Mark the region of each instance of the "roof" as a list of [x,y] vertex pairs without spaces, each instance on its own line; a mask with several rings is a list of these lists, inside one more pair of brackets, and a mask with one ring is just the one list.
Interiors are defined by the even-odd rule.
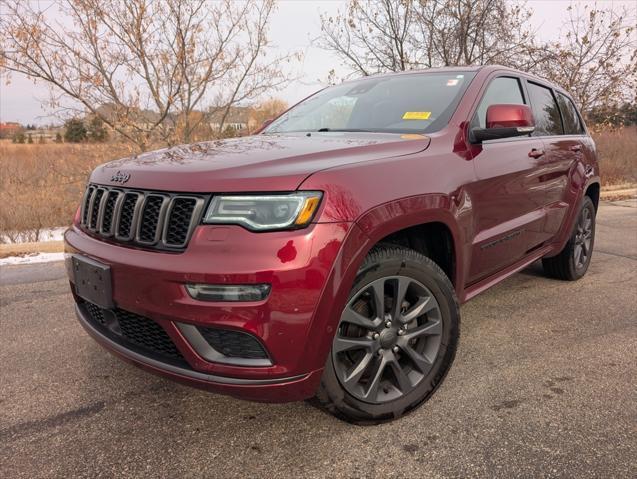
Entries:
[[453,72],[483,72],[488,75],[489,73],[497,71],[509,72],[512,74],[519,75],[550,86],[568,95],[568,92],[558,85],[548,80],[531,73],[520,70],[510,67],[494,64],[496,65],[487,65],[453,66],[423,69],[418,69],[395,72],[381,73],[349,80],[341,83],[344,84],[355,82],[367,79],[373,79],[396,76],[417,74]]

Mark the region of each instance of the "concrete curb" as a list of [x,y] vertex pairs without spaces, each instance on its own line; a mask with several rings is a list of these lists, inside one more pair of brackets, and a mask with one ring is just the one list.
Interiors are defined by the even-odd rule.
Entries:
[[610,201],[615,201],[629,199],[637,197],[637,186],[632,188],[628,188],[616,190],[602,190],[600,197],[601,200]]

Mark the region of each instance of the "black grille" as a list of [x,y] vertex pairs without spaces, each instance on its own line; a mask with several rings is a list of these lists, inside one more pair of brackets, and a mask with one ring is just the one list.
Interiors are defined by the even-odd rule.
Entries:
[[95,229],[97,226],[99,211],[101,203],[101,200],[105,190],[101,189],[97,189],[95,193],[91,210],[90,225],[89,225],[91,229]]
[[143,348],[153,352],[161,356],[165,356],[177,359],[183,359],[183,357],[163,328],[155,322],[142,316],[120,309],[114,311],[117,319],[123,336],[129,341]]
[[165,330],[156,322],[143,316],[121,309],[105,310],[89,302],[80,300],[80,304],[88,314],[88,321],[101,332],[115,342],[135,351],[142,355],[184,367],[190,367]]
[[87,189],[84,199],[82,207],[83,211],[82,216],[82,223],[84,224],[88,224],[88,216],[91,198],[95,189],[93,186],[89,186]]
[[141,218],[142,218],[140,227],[139,240],[148,243],[154,243],[159,223],[161,208],[164,202],[165,198],[160,196],[148,196],[145,202]]
[[171,250],[180,250],[185,248],[194,229],[199,222],[208,196],[204,195],[194,195],[104,187],[91,184],[87,189],[82,205],[81,226],[91,234],[107,237],[112,241],[139,246],[150,249]]
[[128,193],[124,198],[120,214],[120,218],[117,232],[118,236],[126,238],[131,237],[131,231],[133,220],[135,207],[138,200],[138,195]]
[[116,191],[110,191],[107,197],[104,209],[103,218],[101,227],[101,231],[106,234],[113,234],[112,228],[113,218],[115,206],[119,193]]
[[212,328],[198,327],[199,332],[214,349],[228,357],[256,359],[267,359],[268,355],[258,340],[248,333],[230,330]]
[[169,213],[168,223],[166,231],[166,243],[170,245],[181,246],[186,242],[190,227],[190,223],[196,204],[196,200],[191,198],[176,198]]
[[85,304],[88,311],[92,319],[100,325],[105,327],[107,323],[106,322],[102,308],[90,302],[86,302]]

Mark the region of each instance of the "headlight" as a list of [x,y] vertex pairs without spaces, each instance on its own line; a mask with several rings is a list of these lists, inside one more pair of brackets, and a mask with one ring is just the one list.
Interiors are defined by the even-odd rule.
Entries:
[[304,227],[311,221],[318,208],[322,196],[321,192],[296,192],[291,194],[218,196],[213,198],[204,218],[204,223],[221,224],[236,224],[241,225],[251,230],[261,231],[296,228]]

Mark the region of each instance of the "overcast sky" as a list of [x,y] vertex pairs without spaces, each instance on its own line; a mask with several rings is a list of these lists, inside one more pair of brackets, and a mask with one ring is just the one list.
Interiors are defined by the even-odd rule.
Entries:
[[[272,18],[270,32],[271,42],[282,51],[303,51],[305,60],[296,68],[301,79],[275,95],[292,104],[320,88],[328,73],[332,68],[341,73],[345,73],[338,59],[326,51],[314,46],[316,37],[320,34],[320,13],[334,15],[347,4],[347,0],[280,0],[276,11]],[[12,75],[11,84],[5,85],[4,80],[0,86],[0,122],[13,121],[43,124],[52,120],[46,116],[51,113],[41,107],[42,99],[49,97],[46,85],[34,82],[17,75]],[[542,39],[553,39],[557,37],[561,25],[566,18],[566,9],[570,0],[533,0],[526,3],[534,10],[532,25]],[[604,0],[597,2],[599,6],[625,6],[637,11],[637,0],[630,1]]]

